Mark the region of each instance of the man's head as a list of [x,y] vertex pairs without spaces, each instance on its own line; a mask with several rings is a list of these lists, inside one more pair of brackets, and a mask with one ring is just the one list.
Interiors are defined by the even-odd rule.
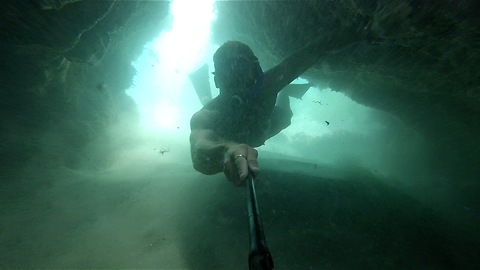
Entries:
[[214,74],[215,84],[222,91],[235,91],[239,89],[249,89],[253,91],[263,74],[257,58],[252,51],[246,44],[236,41],[227,41],[214,54],[213,58],[215,70]]

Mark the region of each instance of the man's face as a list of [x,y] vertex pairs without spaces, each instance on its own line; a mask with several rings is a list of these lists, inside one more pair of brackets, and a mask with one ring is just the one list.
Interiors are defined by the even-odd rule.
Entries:
[[234,92],[242,90],[240,89],[246,90],[252,88],[255,82],[257,75],[255,71],[255,65],[259,64],[246,57],[242,56],[236,56],[227,59],[220,65],[216,69],[214,73],[216,78],[215,79],[220,89],[225,92],[233,91]]

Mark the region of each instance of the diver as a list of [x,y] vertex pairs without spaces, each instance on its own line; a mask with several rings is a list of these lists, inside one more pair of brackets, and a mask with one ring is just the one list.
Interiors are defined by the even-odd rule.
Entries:
[[[229,181],[238,186],[243,185],[250,170],[255,177],[260,171],[257,159],[258,153],[255,148],[264,144],[266,140],[277,134],[291,124],[292,113],[290,105],[288,85],[318,61],[321,56],[320,49],[321,44],[320,39],[315,39],[267,71],[263,72],[258,59],[248,45],[238,41],[228,41],[221,45],[213,55],[214,67],[214,82],[219,91],[219,95],[205,104],[203,108],[193,115],[190,122],[191,130],[190,139],[191,155],[194,168],[203,174],[210,175],[223,172]],[[292,95],[300,98],[310,86]]]

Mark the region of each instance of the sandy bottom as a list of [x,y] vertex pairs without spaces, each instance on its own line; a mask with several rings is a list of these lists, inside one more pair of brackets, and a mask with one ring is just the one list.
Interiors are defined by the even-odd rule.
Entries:
[[[31,168],[20,173],[10,175],[10,181],[3,181],[1,189],[0,268],[144,268],[167,269],[248,269],[247,260],[249,244],[245,189],[232,187],[221,175],[203,176],[194,171],[189,164],[139,163],[101,171],[81,171],[64,168],[55,169]],[[479,249],[478,241],[459,230],[414,199],[373,179],[347,179],[313,166],[312,170],[319,170],[318,177],[300,175],[275,168],[279,164],[266,162],[257,186],[257,195],[268,245],[273,256],[276,269],[475,269],[480,265],[477,256]]]

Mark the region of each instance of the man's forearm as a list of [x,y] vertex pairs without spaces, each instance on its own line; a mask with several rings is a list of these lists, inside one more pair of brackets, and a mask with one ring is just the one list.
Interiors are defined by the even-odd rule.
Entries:
[[280,63],[271,69],[266,72],[267,80],[269,84],[268,87],[274,90],[276,94],[287,85],[299,76],[317,62],[323,53],[319,49],[321,46],[320,39],[317,38],[309,43],[305,46],[299,50],[295,52],[286,58]]
[[287,63],[283,64],[290,68],[290,72],[293,74],[295,78],[299,76],[308,69],[320,59],[321,55],[324,55],[324,52],[321,51],[322,46],[320,38],[316,38],[299,50],[295,52],[284,60]]

